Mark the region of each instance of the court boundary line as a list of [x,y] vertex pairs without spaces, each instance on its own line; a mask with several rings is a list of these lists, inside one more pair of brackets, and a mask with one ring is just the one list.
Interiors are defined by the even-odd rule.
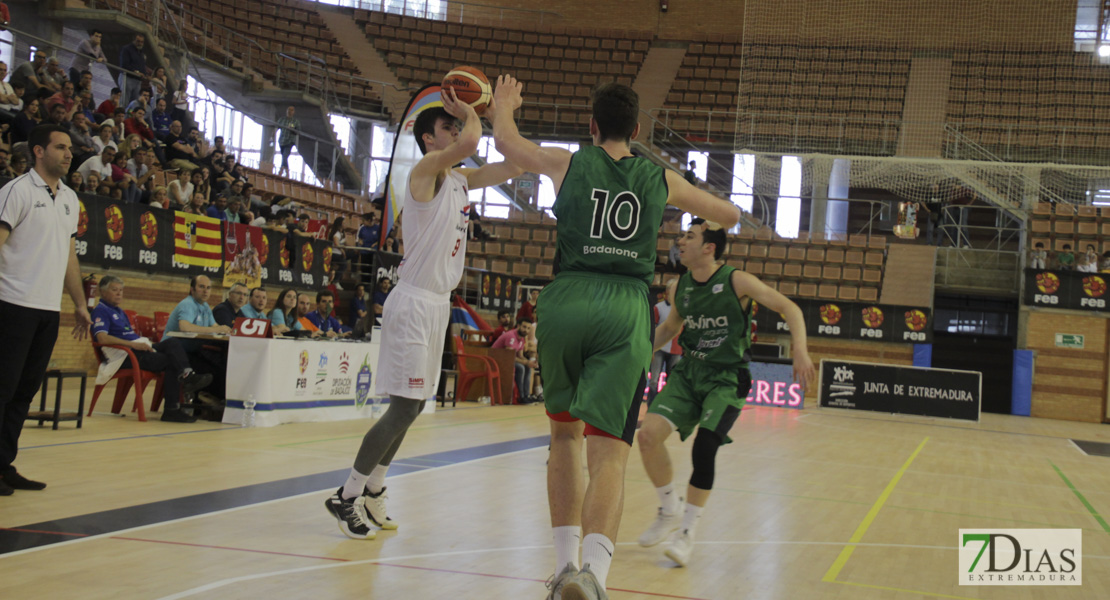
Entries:
[[822,578],[823,582],[835,582],[837,577],[853,553],[856,546],[862,539],[902,477],[923,449],[930,438],[926,436],[892,478],[857,528],[837,558]]
[[[178,518],[84,537],[0,554],[0,560],[29,553],[90,541],[96,539],[108,538],[164,525],[179,523],[205,517],[221,515],[253,507],[257,507],[288,500],[321,494],[333,490],[331,486],[327,488],[268,500]],[[543,448],[542,445],[479,458],[436,467],[428,467],[413,471],[396,475],[387,475],[387,480],[392,481],[409,476],[441,470],[464,465],[471,465],[494,459],[532,451]],[[399,463],[406,459],[399,459]]]
[[1075,487],[1058,466],[1057,466],[1050,460],[1046,459],[1067,486],[1087,509],[1090,514],[1101,526],[1106,533],[1110,533],[1110,527],[1104,519],[1094,508],[1081,492]]

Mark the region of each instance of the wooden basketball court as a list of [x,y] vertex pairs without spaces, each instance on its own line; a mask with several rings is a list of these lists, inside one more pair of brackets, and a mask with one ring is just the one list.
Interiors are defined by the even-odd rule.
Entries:
[[[389,476],[390,514],[401,526],[369,542],[344,538],[322,503],[343,480],[368,422],[315,423],[252,429],[209,423],[181,425],[96,414],[78,431],[68,422],[58,431],[27,424],[17,465],[26,475],[49,482],[48,490],[0,498],[2,598],[402,598],[425,599],[544,598],[553,562],[545,489],[547,419],[539,406],[466,406],[422,416],[408,435]],[[1100,511],[1110,511],[1110,458],[1084,455],[1069,439],[1110,442],[1103,426],[985,414],[979,424],[826,409],[787,410],[761,407],[745,410],[719,456],[715,490],[701,522],[691,566],[677,569],[658,548],[642,549],[634,541],[654,517],[657,502],[634,447],[628,469],[625,512],[609,582],[611,598],[749,599],[1110,598],[1110,527]],[[959,528],[1082,528],[1083,587],[959,587],[957,551]],[[669,443],[680,481],[689,475],[689,444]]]

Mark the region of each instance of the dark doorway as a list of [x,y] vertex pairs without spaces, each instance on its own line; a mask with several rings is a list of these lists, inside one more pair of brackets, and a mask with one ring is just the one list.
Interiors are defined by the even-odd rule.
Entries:
[[982,412],[1011,414],[1012,392],[1013,352],[1016,346],[1017,307],[1015,301],[1008,299],[993,299],[963,296],[937,296],[934,307],[934,338],[932,360],[932,367],[982,372]]

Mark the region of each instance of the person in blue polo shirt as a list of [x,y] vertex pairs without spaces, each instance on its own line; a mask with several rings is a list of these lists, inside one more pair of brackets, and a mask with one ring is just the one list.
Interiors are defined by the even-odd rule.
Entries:
[[[169,339],[172,332],[207,334],[230,334],[231,327],[218,324],[207,301],[211,291],[211,281],[207,276],[197,275],[190,282],[190,295],[181,301],[170,314],[162,340]],[[204,342],[197,340],[183,340],[182,345],[196,371],[213,375],[213,382],[208,391],[219,399],[224,398],[226,379],[226,353],[204,348]]]
[[[124,282],[118,277],[110,275],[100,279],[100,302],[92,312],[93,323],[91,331],[97,343],[129,347],[134,353],[140,368],[147,371],[164,372],[164,406],[161,420],[172,422],[195,422],[196,418],[184,412],[179,406],[179,398],[182,393],[188,395],[209,385],[213,381],[210,375],[197,373],[191,367],[187,356],[179,340],[171,337],[155,344],[135,332],[126,313],[120,306],[123,298]],[[119,369],[131,367],[131,358],[120,348],[103,347],[102,351],[107,361],[101,364],[97,380],[98,384],[111,378]]]
[[326,289],[318,292],[316,297],[317,309],[305,315],[308,320],[330,338],[341,337],[347,335],[343,330],[341,325],[333,313],[334,305],[334,295],[332,291]]
[[267,319],[267,313],[265,309],[268,301],[267,290],[261,286],[250,290],[249,295],[248,303],[240,308],[240,312],[244,317],[254,319]]

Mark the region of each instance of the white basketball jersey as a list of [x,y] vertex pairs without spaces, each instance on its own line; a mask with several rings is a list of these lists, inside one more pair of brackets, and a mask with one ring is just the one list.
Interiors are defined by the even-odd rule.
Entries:
[[451,169],[431,201],[424,204],[413,199],[410,182],[402,218],[402,231],[405,244],[404,257],[399,269],[399,277],[402,282],[438,294],[447,294],[454,290],[460,280],[464,266],[470,209],[466,177]]

